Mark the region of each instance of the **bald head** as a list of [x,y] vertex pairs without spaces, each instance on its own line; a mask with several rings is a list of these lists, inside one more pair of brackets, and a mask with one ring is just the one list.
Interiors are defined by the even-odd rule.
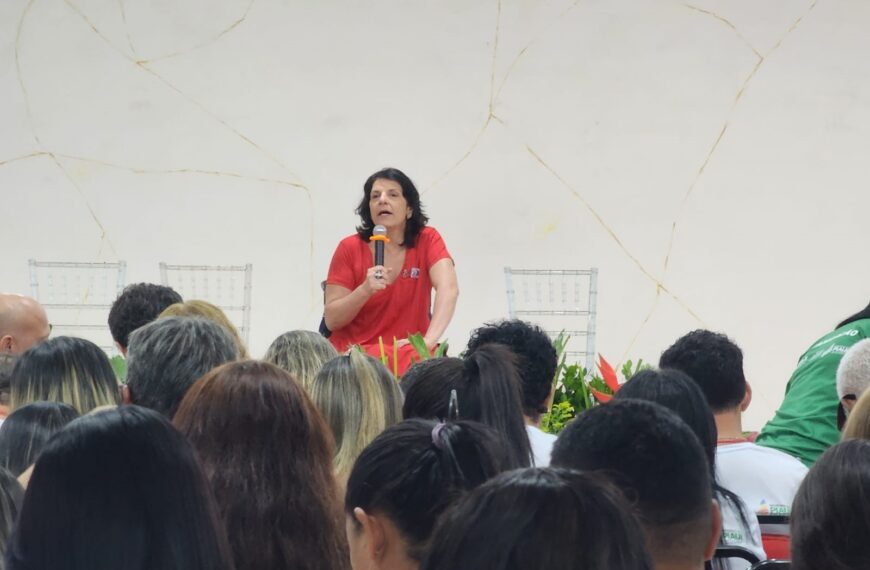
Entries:
[[15,294],[0,293],[0,353],[8,353],[14,355],[19,355],[34,345],[48,338],[50,331],[48,320],[44,309],[37,301],[29,297]]

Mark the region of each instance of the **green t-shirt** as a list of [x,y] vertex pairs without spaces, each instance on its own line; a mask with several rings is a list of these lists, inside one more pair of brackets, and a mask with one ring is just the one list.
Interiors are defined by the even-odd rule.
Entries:
[[839,441],[841,435],[837,425],[837,411],[839,403],[836,387],[836,372],[844,353],[853,345],[863,339],[870,337],[870,319],[862,319],[843,326],[820,338],[802,355],[794,372],[787,385],[784,400],[773,418],[765,425],[755,443],[777,449],[794,456],[810,467],[827,448]]

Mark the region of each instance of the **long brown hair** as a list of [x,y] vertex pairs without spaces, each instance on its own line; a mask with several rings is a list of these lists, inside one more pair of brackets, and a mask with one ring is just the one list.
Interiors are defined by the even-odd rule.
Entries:
[[328,427],[300,385],[286,372],[271,364],[254,361],[243,361],[225,364],[209,372],[193,385],[184,398],[174,419],[175,424],[189,439],[198,453],[207,473],[229,536],[237,570],[274,570],[290,568],[302,570],[342,570],[348,567],[348,555],[337,488],[333,473],[333,441]]

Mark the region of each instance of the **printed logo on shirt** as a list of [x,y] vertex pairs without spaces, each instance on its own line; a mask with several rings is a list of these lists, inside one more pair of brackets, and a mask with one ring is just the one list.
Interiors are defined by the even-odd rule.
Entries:
[[416,267],[412,268],[411,267],[410,276],[413,279],[418,279],[420,274],[420,269]]
[[738,530],[728,529],[723,529],[722,534],[722,540],[724,544],[740,544],[744,542],[744,533]]

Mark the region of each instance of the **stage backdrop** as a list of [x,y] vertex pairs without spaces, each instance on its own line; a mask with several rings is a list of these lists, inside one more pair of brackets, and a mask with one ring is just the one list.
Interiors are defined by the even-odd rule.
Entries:
[[598,349],[614,362],[628,356],[654,360],[679,335],[698,326],[726,332],[742,346],[755,396],[747,424],[757,429],[778,405],[793,364],[813,340],[870,300],[868,158],[870,142],[870,4],[862,0],[682,1],[591,0],[391,1],[186,0],[3,0],[0,5],[0,289],[28,292],[27,259],[88,261],[124,259],[128,264],[128,282],[159,280],[157,263],[253,264],[252,353],[259,356],[278,333],[295,328],[316,328],[322,309],[320,287],[336,242],[353,231],[363,180],[388,164],[405,170],[419,185],[432,225],[441,231],[456,260],[462,296],[447,335],[456,351],[477,324],[507,315],[503,267],[600,268]]

